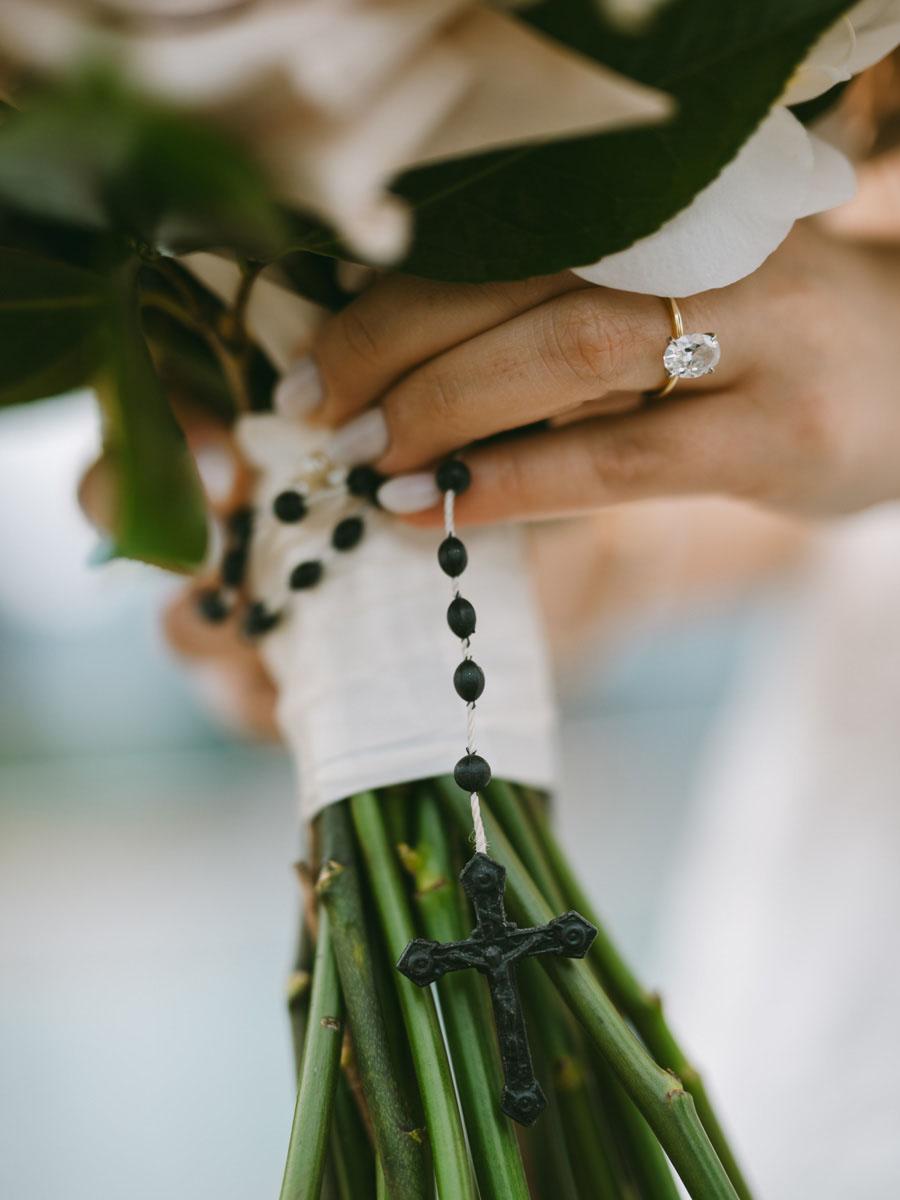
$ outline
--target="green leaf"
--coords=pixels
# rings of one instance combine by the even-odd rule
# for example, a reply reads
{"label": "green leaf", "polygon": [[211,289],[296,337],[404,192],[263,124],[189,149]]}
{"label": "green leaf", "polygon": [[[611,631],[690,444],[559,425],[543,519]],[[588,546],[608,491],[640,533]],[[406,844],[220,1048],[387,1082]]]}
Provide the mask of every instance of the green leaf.
{"label": "green leaf", "polygon": [[53,260],[0,247],[0,404],[9,405],[56,395],[87,383],[97,364],[101,350],[100,329],[103,312],[102,281],[90,273]]}
{"label": "green leaf", "polygon": [[284,245],[284,222],[269,194],[264,173],[239,145],[222,132],[194,118],[132,94],[108,76],[95,73],[32,98],[29,108],[8,118],[0,126],[0,199],[28,214],[97,230],[113,230],[148,245],[177,252],[222,245],[262,258]]}
{"label": "green leaf", "polygon": [[[414,274],[451,280],[514,279],[595,261],[650,234],[691,201],[734,156],[778,98],[792,72],[816,38],[848,5],[840,0],[762,0],[724,4],[719,0],[679,0],[664,7],[653,27],[640,37],[623,36],[603,26],[595,14],[595,0],[547,0],[518,12],[524,20],[631,77],[674,95],[678,106],[677,118],[669,124],[486,154],[418,169],[403,176],[394,189],[416,209],[416,240],[401,269]],[[330,253],[334,247],[312,238],[306,247]]]}
{"label": "green leaf", "polygon": [[200,564],[205,553],[207,540],[206,510],[202,485],[182,432],[169,407],[163,387],[156,374],[141,329],[136,288],[137,262],[130,262],[115,272],[108,284],[106,309],[106,362],[97,390],[104,417],[104,447],[115,472],[117,505],[114,533],[116,553],[175,569],[186,569]]}
{"label": "green leaf", "polygon": [[278,259],[278,265],[288,278],[292,286],[300,295],[333,311],[337,311],[353,298],[342,289],[337,281],[335,260],[320,255],[300,250],[291,252]]}

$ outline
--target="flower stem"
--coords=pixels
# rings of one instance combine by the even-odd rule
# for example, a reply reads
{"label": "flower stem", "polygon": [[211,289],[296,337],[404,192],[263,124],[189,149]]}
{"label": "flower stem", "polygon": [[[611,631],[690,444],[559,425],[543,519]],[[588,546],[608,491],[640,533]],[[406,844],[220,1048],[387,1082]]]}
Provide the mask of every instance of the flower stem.
{"label": "flower stem", "polygon": [[[551,1094],[546,1108],[536,1123],[522,1132],[523,1139],[532,1151],[533,1179],[536,1194],[542,1200],[586,1200],[579,1188],[565,1133],[563,1116],[555,1094]],[[531,1047],[535,1070],[538,1076],[546,1078],[553,1072],[542,1041],[538,1038]]]}
{"label": "flower stem", "polygon": [[333,1118],[330,1143],[331,1159],[337,1192],[341,1200],[375,1200],[375,1161],[371,1145],[350,1088],[342,1072],[338,1079],[333,1105]]}
{"label": "flower stem", "polygon": [[[513,785],[501,780],[493,780],[487,789],[486,796],[491,812],[509,839],[524,866],[550,906],[561,911],[568,906],[576,908],[596,925],[596,921],[577,905],[572,905],[565,895],[562,883],[558,878],[540,840],[532,818],[531,810],[521,792]],[[603,934],[598,925],[598,938]]]}
{"label": "flower stem", "polygon": [[[457,1200],[474,1200],[475,1194],[468,1163],[465,1142],[448,1061],[432,994],[397,974],[396,984],[424,1105],[440,1196]],[[367,867],[372,889],[391,956],[395,962],[415,933],[397,861],[388,841],[385,826],[375,795],[368,791],[353,797],[350,803],[354,822]]]}
{"label": "flower stem", "polygon": [[[591,1055],[592,1073],[608,1119],[615,1145],[637,1185],[641,1196],[654,1200],[678,1200],[678,1190],[663,1151],[646,1122],[610,1070],[603,1056],[594,1051]],[[541,797],[524,795],[524,789],[500,781],[491,784],[488,795],[495,816],[551,907],[558,911],[574,906],[584,913],[583,896],[573,899],[567,895],[545,851],[545,844],[538,831],[544,828],[533,821],[533,814],[543,815]]]}
{"label": "flower stem", "polygon": [[327,912],[323,910],[319,915],[311,997],[300,1080],[281,1193],[281,1200],[318,1200],[325,1170],[327,1141],[339,1064],[343,1029],[341,993],[333,953]]}
{"label": "flower stem", "polygon": [[613,1129],[617,1144],[640,1197],[647,1200],[678,1200],[679,1192],[666,1158],[660,1145],[646,1121],[610,1070],[602,1056],[592,1047],[591,1061],[595,1078]]}
{"label": "flower stem", "polygon": [[714,1110],[701,1076],[690,1063],[667,1024],[659,996],[644,989],[635,977],[599,921],[590,902],[574,874],[552,830],[538,796],[525,794],[523,798],[523,814],[527,811],[530,822],[567,904],[580,912],[597,927],[599,932],[590,953],[590,957],[613,1001],[633,1025],[657,1062],[674,1072],[691,1095],[704,1127],[741,1200],[752,1200],[751,1193]]}
{"label": "flower stem", "polygon": [[365,920],[353,836],[346,802],[330,805],[320,814],[324,863],[317,889],[330,918],[334,952],[364,1095],[372,1123],[375,1146],[383,1168],[392,1200],[420,1200],[426,1195],[425,1142],[423,1131],[415,1129],[394,1073],[388,1039],[378,998],[372,965],[371,950],[365,938]]}
{"label": "flower stem", "polygon": [[[512,1122],[498,1108],[503,1083],[485,980],[468,971],[448,974],[437,984],[439,998],[480,1194],[483,1200],[528,1200],[529,1192]],[[458,867],[452,859],[448,835],[436,798],[426,790],[418,795],[418,834],[415,852],[405,846],[404,863],[414,876],[415,898],[426,937],[443,942],[460,940],[469,935],[460,903],[461,891],[454,885]]]}
{"label": "flower stem", "polygon": [[539,1031],[541,1049],[551,1068],[547,1083],[552,1086],[555,1103],[560,1113],[570,1160],[580,1196],[590,1195],[593,1200],[620,1200],[623,1194],[622,1182],[617,1173],[618,1163],[611,1151],[612,1133],[603,1127],[604,1114],[590,1087],[590,1066],[586,1048],[581,1042],[580,1030],[560,1001],[540,963],[526,961],[519,970],[520,987],[530,1027]]}
{"label": "flower stem", "polygon": [[299,1083],[310,1000],[312,955],[312,941],[306,924],[301,915],[294,966],[287,983],[287,1002],[296,1074]]}
{"label": "flower stem", "polygon": [[[591,971],[577,961],[548,955],[545,965],[557,988],[647,1120],[671,1160],[693,1200],[737,1200],[737,1195],[699,1120],[692,1100],[674,1074],[658,1066],[633,1034]],[[507,870],[506,894],[510,911],[519,923],[536,926],[546,924],[554,915],[523,866],[507,838],[485,804],[483,812],[488,839]],[[468,799],[451,778],[444,777],[437,783],[459,825],[468,832],[470,821]]]}

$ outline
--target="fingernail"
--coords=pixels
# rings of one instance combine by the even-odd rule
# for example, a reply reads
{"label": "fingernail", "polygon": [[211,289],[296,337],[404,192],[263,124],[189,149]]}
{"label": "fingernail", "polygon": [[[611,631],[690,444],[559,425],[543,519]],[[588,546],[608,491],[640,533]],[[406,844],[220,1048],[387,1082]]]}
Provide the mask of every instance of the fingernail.
{"label": "fingernail", "polygon": [[195,452],[195,462],[205,490],[213,503],[226,503],[234,486],[236,474],[236,462],[233,454],[220,444],[206,444],[199,447]]}
{"label": "fingernail", "polygon": [[273,402],[275,410],[279,415],[291,419],[302,419],[320,407],[324,399],[324,389],[318,365],[312,355],[306,355],[296,361],[280,379],[274,391]]}
{"label": "fingernail", "polygon": [[418,473],[397,476],[386,481],[378,491],[378,502],[386,510],[396,514],[409,514],[427,510],[441,503],[442,495],[436,484],[433,474]]}
{"label": "fingernail", "polygon": [[388,449],[389,437],[387,422],[381,409],[375,408],[365,412],[345,425],[335,433],[328,447],[329,456],[338,464],[349,466],[371,462],[382,455]]}

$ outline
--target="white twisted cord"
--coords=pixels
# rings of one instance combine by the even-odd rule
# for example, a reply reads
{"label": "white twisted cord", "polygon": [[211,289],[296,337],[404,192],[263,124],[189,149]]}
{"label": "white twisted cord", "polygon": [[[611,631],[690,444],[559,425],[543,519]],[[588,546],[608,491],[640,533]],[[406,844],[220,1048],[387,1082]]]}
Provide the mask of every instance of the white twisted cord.
{"label": "white twisted cord", "polygon": [[[481,812],[480,795],[473,791],[470,795],[470,805],[473,823],[474,840],[476,852],[487,854],[487,840]],[[444,493],[444,511],[445,533],[447,537],[455,536],[454,515],[455,493],[451,488]],[[466,749],[469,754],[475,753],[475,701],[466,704]],[[461,639],[461,648],[465,659],[470,659],[470,638]],[[460,594],[456,579],[452,577],[451,582],[453,599],[458,598]]]}

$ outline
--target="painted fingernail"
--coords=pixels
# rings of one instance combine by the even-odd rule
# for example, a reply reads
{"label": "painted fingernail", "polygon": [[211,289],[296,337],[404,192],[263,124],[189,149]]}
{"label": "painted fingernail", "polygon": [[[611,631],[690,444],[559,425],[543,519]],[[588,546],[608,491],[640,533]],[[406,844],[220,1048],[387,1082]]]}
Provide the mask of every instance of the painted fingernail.
{"label": "painted fingernail", "polygon": [[442,499],[442,494],[436,485],[434,475],[426,472],[406,475],[400,475],[386,481],[378,491],[378,502],[386,510],[396,514],[409,514],[427,510],[438,505]]}
{"label": "painted fingernail", "polygon": [[375,408],[363,413],[346,424],[334,434],[328,448],[329,456],[337,463],[348,466],[367,463],[381,456],[388,449],[389,437],[387,422],[381,409]]}
{"label": "painted fingernail", "polygon": [[280,379],[274,391],[273,402],[275,410],[279,415],[291,419],[302,419],[320,407],[324,399],[324,388],[318,366],[312,355],[306,355],[296,361]]}

